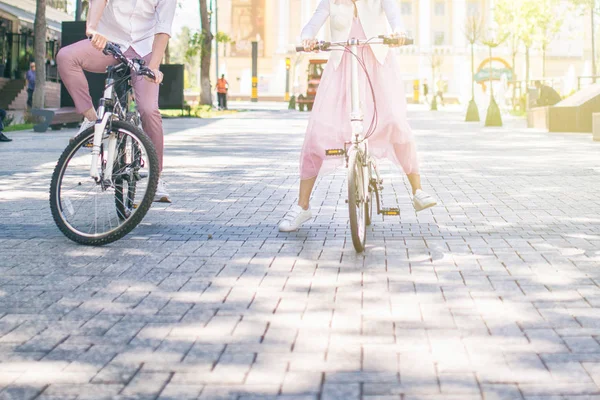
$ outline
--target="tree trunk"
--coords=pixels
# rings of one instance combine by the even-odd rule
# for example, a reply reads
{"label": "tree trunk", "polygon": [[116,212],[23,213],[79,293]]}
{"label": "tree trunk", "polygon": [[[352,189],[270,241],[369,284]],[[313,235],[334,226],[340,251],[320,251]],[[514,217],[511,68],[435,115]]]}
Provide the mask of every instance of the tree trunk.
{"label": "tree trunk", "polygon": [[203,36],[202,43],[200,63],[201,87],[200,103],[204,105],[212,105],[212,86],[210,80],[210,70],[213,36],[210,29],[210,24],[207,4],[207,0],[199,0],[200,6],[201,27]]}
{"label": "tree trunk", "polygon": [[512,58],[513,78],[512,99],[513,110],[517,110],[516,95],[517,76],[516,73],[516,52],[512,52]]}
{"label": "tree trunk", "polygon": [[36,11],[34,25],[34,55],[36,66],[36,81],[35,90],[33,96],[33,108],[43,108],[44,106],[45,93],[46,69],[45,58],[46,60],[46,0],[37,0]]}
{"label": "tree trunk", "polygon": [[530,47],[528,46],[526,46],[525,57],[526,55],[526,78],[525,82],[526,86],[526,91],[529,87],[530,73]]}
{"label": "tree trunk", "polygon": [[471,43],[471,69],[472,79],[471,86],[472,98],[470,99],[474,100],[474,88],[475,80],[474,82],[475,77],[474,66],[474,43]]}
{"label": "tree trunk", "polygon": [[546,45],[542,46],[542,77],[546,77]]}
{"label": "tree trunk", "polygon": [[82,17],[83,5],[82,0],[76,0],[75,16],[75,20],[77,21],[81,21]]}
{"label": "tree trunk", "polygon": [[164,61],[165,64],[170,64],[170,43],[169,41],[165,50]]}

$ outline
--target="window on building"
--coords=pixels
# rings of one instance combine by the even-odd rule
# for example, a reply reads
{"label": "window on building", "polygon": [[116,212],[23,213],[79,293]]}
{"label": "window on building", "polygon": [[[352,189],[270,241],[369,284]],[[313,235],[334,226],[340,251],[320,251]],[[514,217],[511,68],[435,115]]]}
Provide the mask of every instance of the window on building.
{"label": "window on building", "polygon": [[442,1],[436,1],[435,4],[435,15],[438,16],[444,16],[445,14],[445,3]]}
{"label": "window on building", "polygon": [[401,4],[401,14],[404,15],[411,15],[412,13],[412,2],[408,1],[402,1]]}
{"label": "window on building", "polygon": [[478,0],[469,0],[467,3],[467,15],[470,16],[478,16],[480,13],[480,5]]}
{"label": "window on building", "polygon": [[438,31],[434,32],[434,45],[439,46],[441,46],[445,44],[445,33],[442,31]]}

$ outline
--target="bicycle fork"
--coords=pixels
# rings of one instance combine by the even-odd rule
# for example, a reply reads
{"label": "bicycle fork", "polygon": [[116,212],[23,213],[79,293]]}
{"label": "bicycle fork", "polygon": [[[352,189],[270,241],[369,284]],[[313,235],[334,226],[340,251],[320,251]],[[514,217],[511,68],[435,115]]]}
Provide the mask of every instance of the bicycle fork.
{"label": "bicycle fork", "polygon": [[108,139],[106,143],[107,149],[107,157],[105,166],[99,164],[100,151],[105,130],[112,113],[106,111],[106,100],[112,99],[113,83],[113,79],[108,79],[103,98],[100,101],[98,112],[98,118],[94,126],[94,132],[92,154],[92,158],[90,168],[90,176],[97,182],[102,182],[110,185],[112,182],[112,175],[117,139],[114,132],[110,132]]}

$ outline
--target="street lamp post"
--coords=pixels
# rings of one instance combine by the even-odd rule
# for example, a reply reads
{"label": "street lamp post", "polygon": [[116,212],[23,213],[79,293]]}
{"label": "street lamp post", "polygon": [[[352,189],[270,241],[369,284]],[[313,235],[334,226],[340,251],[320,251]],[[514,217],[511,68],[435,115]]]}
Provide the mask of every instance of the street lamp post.
{"label": "street lamp post", "polygon": [[497,47],[506,39],[499,36],[494,28],[488,31],[487,37],[483,40],[483,44],[489,47],[489,75],[490,97],[490,102],[486,116],[485,126],[502,126],[502,119],[500,110],[495,100],[493,92],[493,73],[492,64],[493,60],[492,55],[492,49]]}

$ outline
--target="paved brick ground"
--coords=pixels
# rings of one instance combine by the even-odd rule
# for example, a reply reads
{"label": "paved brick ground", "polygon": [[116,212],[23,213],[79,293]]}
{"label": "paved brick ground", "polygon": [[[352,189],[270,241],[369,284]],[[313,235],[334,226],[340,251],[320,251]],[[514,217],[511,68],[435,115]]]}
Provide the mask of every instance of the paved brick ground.
{"label": "paved brick ground", "polygon": [[529,399],[600,398],[600,144],[593,143],[589,135],[549,134],[524,130],[522,122],[510,121],[504,129],[485,129],[461,122],[461,114],[410,111],[420,147],[425,186],[440,199],[441,206],[417,215],[411,209],[406,180],[392,169],[386,171],[385,203],[400,205],[402,218],[376,219],[370,231],[367,253],[357,256],[349,242],[343,170],[319,181],[313,204],[316,216],[310,225],[295,234],[278,234],[276,224],[297,197],[297,160],[307,116],[286,111],[259,110],[220,120],[167,119],[167,177],[175,203],[153,208],[141,226],[123,240],[100,249],[72,245],[54,227],[47,204],[50,172],[71,132],[14,134],[15,142],[0,145],[0,399],[358,399]]}

